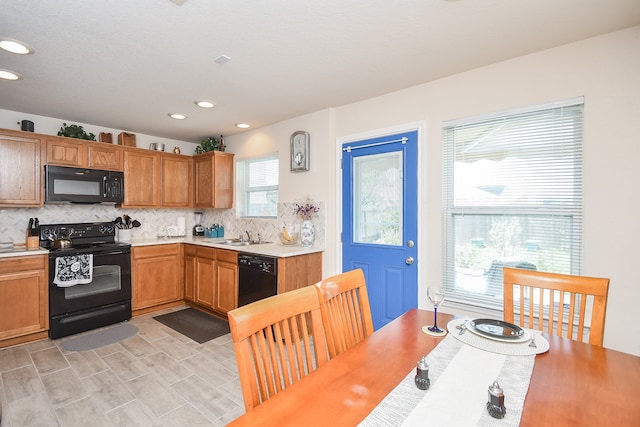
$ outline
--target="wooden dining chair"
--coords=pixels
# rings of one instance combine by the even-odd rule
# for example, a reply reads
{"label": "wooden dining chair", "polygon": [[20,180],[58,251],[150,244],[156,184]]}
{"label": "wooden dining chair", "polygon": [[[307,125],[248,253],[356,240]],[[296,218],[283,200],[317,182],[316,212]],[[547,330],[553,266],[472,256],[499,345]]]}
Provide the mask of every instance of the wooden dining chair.
{"label": "wooden dining chair", "polygon": [[[609,284],[609,279],[559,274],[504,267],[504,320],[513,323],[517,312],[520,326],[542,331],[546,329],[549,334],[567,337],[579,341],[584,341],[585,330],[588,329],[588,342],[593,345],[602,346]],[[587,306],[591,307],[591,317],[587,316]]]}
{"label": "wooden dining chair", "polygon": [[364,275],[362,269],[356,269],[324,279],[315,285],[320,299],[322,316],[327,338],[327,342],[330,358],[334,357],[350,348],[370,335],[374,332],[369,300]]}
{"label": "wooden dining chair", "polygon": [[310,286],[263,299],[227,312],[236,356],[245,408],[247,412],[295,383],[328,361],[325,334],[316,290]]}

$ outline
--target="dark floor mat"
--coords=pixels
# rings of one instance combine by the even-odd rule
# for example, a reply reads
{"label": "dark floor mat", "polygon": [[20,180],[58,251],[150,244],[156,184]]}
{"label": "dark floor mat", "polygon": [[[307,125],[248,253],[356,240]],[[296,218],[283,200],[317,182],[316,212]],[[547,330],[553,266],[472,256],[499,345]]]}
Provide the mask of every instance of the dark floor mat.
{"label": "dark floor mat", "polygon": [[153,318],[174,330],[184,335],[201,344],[210,340],[226,334],[230,332],[230,330],[228,322],[192,308],[186,309],[154,317]]}

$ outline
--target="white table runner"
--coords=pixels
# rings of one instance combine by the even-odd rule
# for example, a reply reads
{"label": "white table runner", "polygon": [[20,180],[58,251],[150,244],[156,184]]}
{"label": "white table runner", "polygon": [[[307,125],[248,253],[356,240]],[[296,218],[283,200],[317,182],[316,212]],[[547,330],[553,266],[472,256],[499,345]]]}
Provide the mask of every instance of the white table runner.
{"label": "white table runner", "polygon": [[[519,426],[523,406],[535,360],[535,355],[517,356],[492,353],[465,344],[449,334],[427,357],[431,387],[425,391],[419,390],[414,384],[415,368],[411,371],[399,385],[359,424],[364,427],[430,425],[428,426]],[[505,394],[506,416],[502,419],[493,419],[486,410],[486,403],[488,399],[488,388],[497,379]]]}

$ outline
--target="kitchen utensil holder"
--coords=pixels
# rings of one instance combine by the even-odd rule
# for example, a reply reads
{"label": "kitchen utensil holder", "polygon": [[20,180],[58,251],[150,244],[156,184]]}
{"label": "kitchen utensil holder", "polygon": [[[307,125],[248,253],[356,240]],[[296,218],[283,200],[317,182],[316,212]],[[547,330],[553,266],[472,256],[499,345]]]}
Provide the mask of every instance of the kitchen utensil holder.
{"label": "kitchen utensil holder", "polygon": [[39,236],[27,236],[26,241],[26,246],[28,250],[37,249],[39,248]]}

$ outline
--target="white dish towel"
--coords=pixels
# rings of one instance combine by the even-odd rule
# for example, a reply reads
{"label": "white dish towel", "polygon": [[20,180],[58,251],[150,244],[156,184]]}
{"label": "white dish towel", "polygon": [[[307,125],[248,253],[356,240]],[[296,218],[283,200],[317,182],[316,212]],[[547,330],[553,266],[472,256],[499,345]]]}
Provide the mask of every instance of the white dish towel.
{"label": "white dish towel", "polygon": [[93,254],[80,254],[78,255],[60,256],[55,259],[55,273],[53,283],[60,287],[68,287],[80,284],[86,284],[91,283],[93,279],[92,275],[93,271]]}

